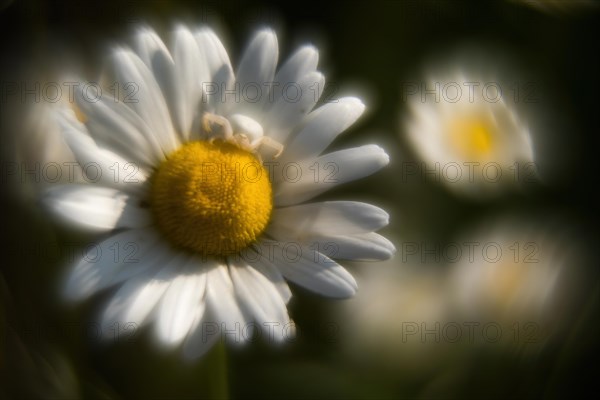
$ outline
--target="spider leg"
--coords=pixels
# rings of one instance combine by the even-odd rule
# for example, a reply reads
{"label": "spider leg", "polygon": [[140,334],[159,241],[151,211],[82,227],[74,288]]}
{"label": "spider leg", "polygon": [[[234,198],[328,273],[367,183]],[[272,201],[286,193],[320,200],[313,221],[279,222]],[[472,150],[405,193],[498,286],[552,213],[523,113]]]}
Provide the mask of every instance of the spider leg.
{"label": "spider leg", "polygon": [[257,140],[253,145],[253,149],[264,146],[273,150],[276,152],[272,158],[275,159],[279,157],[282,153],[284,149],[284,145],[267,136],[263,136]]}
{"label": "spider leg", "polygon": [[[228,119],[222,116],[210,113],[205,113],[202,117],[202,126],[205,132],[209,133],[213,133],[213,125],[218,125],[221,129],[221,133],[223,136],[225,141],[230,141],[233,137],[233,130],[230,123]],[[216,138],[213,134],[209,141],[210,142],[214,141],[217,137]]]}

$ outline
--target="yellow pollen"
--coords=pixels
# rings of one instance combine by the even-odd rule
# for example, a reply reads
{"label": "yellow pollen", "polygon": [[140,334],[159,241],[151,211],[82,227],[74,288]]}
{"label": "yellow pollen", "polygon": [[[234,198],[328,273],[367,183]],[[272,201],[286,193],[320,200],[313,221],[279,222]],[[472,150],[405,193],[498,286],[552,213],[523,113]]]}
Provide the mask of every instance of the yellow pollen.
{"label": "yellow pollen", "polygon": [[453,122],[450,127],[450,138],[451,142],[462,157],[468,160],[480,160],[488,156],[492,152],[494,143],[493,136],[494,128],[490,121],[480,118],[475,119],[461,119]]}
{"label": "yellow pollen", "polygon": [[267,171],[253,154],[230,143],[221,141],[210,142],[202,141],[195,141],[187,143],[169,155],[159,166],[152,178],[151,205],[157,226],[173,245],[207,256],[219,257],[238,252],[253,243],[264,230],[269,221],[272,209],[272,188]]}

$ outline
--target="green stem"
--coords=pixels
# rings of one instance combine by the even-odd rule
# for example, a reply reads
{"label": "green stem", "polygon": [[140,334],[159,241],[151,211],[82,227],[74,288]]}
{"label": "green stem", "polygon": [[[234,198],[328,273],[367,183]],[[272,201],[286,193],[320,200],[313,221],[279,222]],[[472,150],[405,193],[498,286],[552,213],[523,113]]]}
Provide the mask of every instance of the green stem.
{"label": "green stem", "polygon": [[225,345],[221,340],[210,351],[200,363],[202,364],[201,370],[207,389],[206,393],[210,399],[229,399],[227,363],[227,357]]}

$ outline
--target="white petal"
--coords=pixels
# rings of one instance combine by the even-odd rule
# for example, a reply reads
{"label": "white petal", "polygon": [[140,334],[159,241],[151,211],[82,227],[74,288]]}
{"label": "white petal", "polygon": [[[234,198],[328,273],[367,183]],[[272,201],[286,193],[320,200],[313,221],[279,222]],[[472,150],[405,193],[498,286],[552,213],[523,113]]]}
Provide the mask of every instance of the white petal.
{"label": "white petal", "polygon": [[[104,309],[100,319],[101,324],[104,332],[107,327],[112,327],[113,330],[120,325],[131,324],[135,324],[135,328],[140,328],[144,325],[152,318],[148,318],[159,302],[170,285],[173,278],[173,271],[168,271],[158,268],[155,264],[154,268],[150,269],[144,274],[135,276],[126,281],[112,297]],[[158,269],[158,274],[163,274],[162,279],[156,279],[155,275]],[[112,334],[106,334],[102,336],[106,339],[111,339]],[[163,275],[166,271],[170,275]]]}
{"label": "white petal", "polygon": [[267,113],[264,124],[269,136],[281,143],[285,143],[289,135],[292,131],[313,108],[321,95],[325,82],[325,78],[320,72],[312,72],[293,82],[284,84],[283,88],[283,95],[279,96]]}
{"label": "white petal", "polygon": [[283,87],[287,84],[293,82],[298,82],[304,77],[315,72],[317,67],[319,58],[317,49],[313,46],[301,46],[280,68],[275,77],[275,81],[278,85],[274,88],[275,90],[273,96],[274,101],[277,101],[281,95]]}
{"label": "white petal", "polygon": [[236,295],[239,299],[240,305],[246,309],[268,336],[267,340],[281,341],[285,339],[285,334],[284,330],[289,323],[289,318],[285,304],[274,285],[264,275],[253,268],[247,265],[241,260],[235,261],[230,259],[229,263],[230,265],[229,269],[234,286]]}
{"label": "white petal", "polygon": [[204,303],[203,298],[205,293],[206,279],[206,274],[203,267],[195,257],[188,261],[187,265],[171,283],[162,301],[158,315],[157,326],[157,332],[160,339],[164,342],[171,344],[176,344],[182,341],[189,332],[198,316],[203,314],[204,308]]}
{"label": "white petal", "polygon": [[270,243],[262,242],[260,248],[261,262],[274,264],[281,272],[285,278],[316,293],[333,298],[346,298],[356,294],[357,284],[351,274],[333,260],[317,251],[293,242],[274,242]]}
{"label": "white petal", "polygon": [[240,61],[236,77],[238,82],[242,85],[249,82],[257,83],[272,82],[274,75],[278,57],[278,46],[276,34],[272,30],[266,29],[260,31],[253,37]]}
{"label": "white petal", "polygon": [[275,286],[283,300],[287,304],[292,296],[290,289],[279,270],[269,262],[263,262],[260,255],[250,248],[242,252],[242,258],[249,264],[268,278]]}
{"label": "white petal", "polygon": [[179,146],[179,141],[175,134],[167,106],[162,92],[153,74],[137,55],[130,51],[126,50],[117,50],[114,55],[115,71],[118,85],[133,84],[137,91],[133,96],[133,101],[127,103],[153,129],[157,139],[161,146],[165,154],[169,154]]}
{"label": "white petal", "polygon": [[154,317],[152,313],[173,281],[178,275],[182,265],[185,261],[183,254],[173,252],[167,248],[163,248],[149,264],[152,265],[145,272],[129,279],[125,283],[113,297],[103,314],[103,325],[109,325],[115,322],[125,323],[134,322],[139,328]]}
{"label": "white petal", "polygon": [[[383,149],[375,145],[369,145],[356,148],[347,149],[327,154],[314,160],[297,163],[295,168],[300,171],[300,178],[296,180],[296,175],[285,178],[285,170],[280,167],[287,167],[288,164],[279,163],[280,169],[274,172],[275,179],[280,178],[276,185],[274,199],[276,206],[281,207],[301,203],[310,199],[338,185],[367,176],[379,170],[389,162],[389,158]],[[328,172],[319,175],[319,179],[315,179],[314,169],[315,162],[320,172]]]}
{"label": "white petal", "polygon": [[183,27],[180,27],[176,29],[173,56],[175,63],[175,86],[176,92],[173,98],[174,121],[183,140],[185,141],[189,138],[192,127],[192,122],[198,109],[198,105],[201,94],[201,79],[202,69],[206,69],[205,63],[202,62],[200,53],[197,42],[189,30]]}
{"label": "white petal", "polygon": [[278,58],[278,46],[276,34],[271,30],[260,30],[253,38],[247,48],[240,62],[236,76],[236,91],[239,85],[240,95],[240,103],[235,105],[237,112],[250,115],[253,119],[259,119],[260,114],[263,105],[269,97],[269,91],[270,85],[273,81]]}
{"label": "white petal", "polygon": [[79,107],[88,119],[86,124],[92,136],[101,147],[111,149],[132,162],[140,163],[146,169],[155,165],[163,159],[163,154],[159,144],[147,125],[138,115],[121,101],[116,102],[101,96],[97,102],[89,101],[89,96],[85,91],[85,85],[79,84],[75,99]]}
{"label": "white petal", "polygon": [[155,244],[159,241],[157,234],[151,229],[126,230],[97,243],[91,243],[87,248],[86,254],[80,259],[76,261],[75,265],[68,278],[65,289],[65,296],[71,300],[81,300],[88,297],[105,288],[113,285],[138,274],[142,274],[151,267],[156,256],[164,251],[163,247],[154,248]]}
{"label": "white petal", "polygon": [[178,93],[176,85],[176,80],[175,61],[161,38],[150,28],[144,27],[140,31],[136,37],[136,46],[137,54],[145,65],[151,71],[165,98],[168,107],[172,114],[176,115],[176,106]]}
{"label": "white petal", "polygon": [[[143,191],[143,185],[147,178],[146,172],[136,164],[130,162],[122,158],[116,154],[108,150],[99,148],[93,140],[87,133],[83,125],[77,126],[74,122],[69,120],[75,119],[74,113],[70,110],[65,110],[59,114],[59,121],[65,141],[69,147],[83,171],[87,181],[93,183],[117,188],[128,192],[139,193]],[[68,114],[73,114],[70,118]]]}
{"label": "white petal", "polygon": [[172,62],[172,58],[166,46],[160,37],[150,28],[145,27],[140,29],[135,38],[135,45],[136,52],[140,58],[148,68],[148,69],[153,71],[158,59],[166,59]]}
{"label": "white petal", "polygon": [[394,254],[396,250],[394,245],[386,238],[374,232],[369,233],[349,236],[318,236],[306,238],[304,242],[309,248],[318,248],[322,253],[331,258],[346,260],[363,261],[386,260],[391,258]]}
{"label": "white petal", "polygon": [[233,86],[234,76],[229,57],[223,45],[217,36],[209,29],[202,29],[194,34],[201,56],[205,63],[206,73],[200,76],[203,91],[202,102],[202,106],[213,112],[223,115],[222,106],[226,102],[222,101],[222,95]]}
{"label": "white petal", "polygon": [[[212,322],[204,322],[198,321],[190,335],[186,339],[183,346],[183,354],[186,359],[190,360],[199,358],[208,352],[212,347],[221,337],[220,329],[216,323]],[[208,319],[213,319],[213,317],[208,316]]]}
{"label": "white petal", "polygon": [[152,224],[152,219],[149,211],[139,207],[140,200],[134,196],[128,195],[116,189],[93,185],[77,184],[60,185],[49,188],[42,199],[51,212],[61,219],[73,225],[96,231],[106,231],[118,228],[142,228]]}
{"label": "white petal", "polygon": [[282,162],[299,160],[320,155],[333,141],[337,136],[355,122],[362,114],[365,108],[364,104],[357,98],[349,97],[339,99],[337,103],[327,103],[309,114],[306,118],[306,125],[291,140],[286,147],[285,153],[282,156]]}
{"label": "white petal", "polygon": [[214,316],[214,320],[204,319],[204,324],[215,324],[219,326],[220,333],[224,339],[237,344],[245,342],[249,337],[243,334],[247,319],[240,308],[235,296],[233,284],[226,266],[221,265],[210,270],[207,273],[206,303],[211,311],[210,315]]}
{"label": "white petal", "polygon": [[331,201],[314,203],[275,209],[272,214],[271,223],[267,232],[274,237],[296,233],[300,235],[348,235],[364,233],[375,231],[389,224],[389,215],[382,209],[369,204],[349,201]]}

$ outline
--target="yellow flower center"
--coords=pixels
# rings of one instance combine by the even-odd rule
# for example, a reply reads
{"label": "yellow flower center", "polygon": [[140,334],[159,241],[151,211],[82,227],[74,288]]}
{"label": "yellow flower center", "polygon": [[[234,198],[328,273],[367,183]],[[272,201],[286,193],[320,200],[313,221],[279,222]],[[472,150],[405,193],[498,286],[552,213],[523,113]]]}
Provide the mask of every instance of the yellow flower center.
{"label": "yellow flower center", "polygon": [[151,205],[159,230],[176,246],[207,256],[219,257],[238,252],[253,243],[264,230],[270,218],[272,207],[272,189],[267,171],[253,154],[231,143],[220,141],[210,143],[205,141],[195,141],[187,143],[169,155],[159,166],[152,178]]}
{"label": "yellow flower center", "polygon": [[473,161],[480,160],[489,156],[493,149],[494,142],[493,138],[494,128],[491,122],[484,118],[469,118],[465,119],[460,119],[453,122],[450,127],[450,140],[461,156],[468,160]]}
{"label": "yellow flower center", "polygon": [[504,263],[496,266],[490,276],[487,286],[487,292],[492,299],[498,304],[510,303],[517,295],[527,278],[526,267],[518,263]]}

